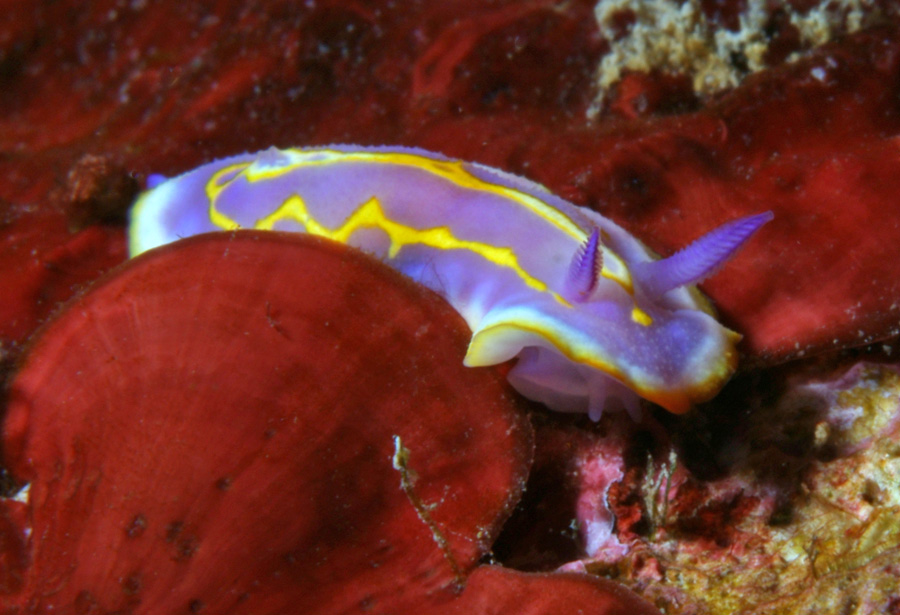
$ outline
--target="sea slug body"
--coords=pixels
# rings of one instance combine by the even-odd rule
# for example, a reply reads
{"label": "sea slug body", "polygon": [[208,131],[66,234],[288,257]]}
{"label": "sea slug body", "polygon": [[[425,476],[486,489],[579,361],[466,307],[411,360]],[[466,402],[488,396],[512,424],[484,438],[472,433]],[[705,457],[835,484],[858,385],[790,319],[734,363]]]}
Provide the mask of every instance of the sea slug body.
{"label": "sea slug body", "polygon": [[715,272],[773,215],[765,213],[728,222],[669,258],[658,260],[650,250],[615,223],[590,210],[570,204],[532,181],[482,165],[459,161],[419,149],[392,147],[327,146],[281,150],[274,149],[217,160],[169,180],[153,175],[133,208],[130,229],[130,255],[198,233],[246,228],[313,233],[362,249],[445,297],[466,320],[473,334],[464,363],[470,366],[492,365],[519,357],[508,378],[517,391],[558,411],[587,412],[597,420],[605,407],[639,412],[638,395],[679,414],[714,395],[734,372],[737,355],[734,346],[741,336],[718,323],[708,302],[693,285]]}

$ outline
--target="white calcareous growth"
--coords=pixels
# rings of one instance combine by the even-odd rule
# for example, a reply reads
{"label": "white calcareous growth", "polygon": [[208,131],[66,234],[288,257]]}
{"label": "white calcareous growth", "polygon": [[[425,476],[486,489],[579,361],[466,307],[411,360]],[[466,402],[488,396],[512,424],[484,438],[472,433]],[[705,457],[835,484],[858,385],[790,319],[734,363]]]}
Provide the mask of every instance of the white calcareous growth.
{"label": "white calcareous growth", "polygon": [[[787,1],[748,0],[738,16],[738,29],[731,30],[708,18],[699,0],[602,0],[595,6],[595,16],[602,36],[609,42],[610,48],[600,61],[596,78],[598,95],[588,114],[594,116],[602,110],[609,89],[628,71],[646,73],[653,71],[690,76],[696,93],[706,96],[738,85],[745,76],[767,68],[766,57],[771,41],[767,26],[777,11],[784,11],[797,31],[802,49],[808,50],[827,42],[839,34],[852,33],[882,18],[881,9],[873,0],[822,0],[808,8],[796,9]],[[801,57],[805,52],[796,52],[787,59],[793,61]],[[623,15],[629,24],[622,31]],[[899,4],[888,10],[900,10]]]}

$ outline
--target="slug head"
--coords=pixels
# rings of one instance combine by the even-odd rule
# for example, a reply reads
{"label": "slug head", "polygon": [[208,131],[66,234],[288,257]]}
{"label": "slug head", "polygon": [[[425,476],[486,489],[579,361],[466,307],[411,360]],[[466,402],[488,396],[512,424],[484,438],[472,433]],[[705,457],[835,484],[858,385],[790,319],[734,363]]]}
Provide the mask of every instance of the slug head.
{"label": "slug head", "polygon": [[627,262],[631,285],[603,270],[605,247],[601,246],[602,233],[596,227],[572,256],[561,295],[571,304],[563,307],[550,301],[527,312],[521,310],[475,332],[466,361],[467,365],[487,365],[518,357],[518,361],[508,378],[519,392],[558,411],[586,412],[596,421],[605,409],[626,409],[634,418],[640,414],[639,397],[650,400],[675,413],[685,413],[692,405],[712,398],[736,370],[737,354],[735,347],[741,336],[718,323],[705,302],[691,286],[713,274],[742,247],[759,228],[773,217],[769,212],[732,221],[716,229],[667,259]]}

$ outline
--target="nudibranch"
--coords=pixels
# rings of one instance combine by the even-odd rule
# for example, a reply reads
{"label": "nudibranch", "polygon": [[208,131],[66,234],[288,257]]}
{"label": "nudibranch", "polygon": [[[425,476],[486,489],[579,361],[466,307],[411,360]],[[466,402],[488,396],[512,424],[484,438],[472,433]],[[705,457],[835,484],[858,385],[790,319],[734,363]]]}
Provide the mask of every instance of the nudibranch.
{"label": "nudibranch", "polygon": [[246,228],[312,233],[359,248],[443,296],[465,318],[473,334],[464,362],[469,366],[486,366],[519,358],[507,377],[520,394],[563,412],[588,412],[596,421],[604,408],[624,408],[634,415],[639,412],[638,395],[678,414],[715,395],[736,369],[738,334],[719,324],[709,303],[693,285],[714,273],[773,215],[769,212],[738,219],[719,227],[671,257],[661,259],[621,227],[593,211],[570,204],[533,181],[482,165],[455,160],[417,148],[339,146],[268,150],[217,160],[169,180],[153,175],[133,208],[129,233],[131,255],[198,233]]}

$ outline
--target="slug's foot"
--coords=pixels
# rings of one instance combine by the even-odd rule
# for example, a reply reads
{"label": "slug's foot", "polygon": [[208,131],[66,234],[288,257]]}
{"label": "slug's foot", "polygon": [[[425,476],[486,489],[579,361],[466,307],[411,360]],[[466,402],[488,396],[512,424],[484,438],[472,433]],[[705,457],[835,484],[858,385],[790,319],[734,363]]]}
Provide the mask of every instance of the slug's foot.
{"label": "slug's foot", "polygon": [[542,403],[558,411],[577,413],[587,413],[593,421],[598,421],[604,412],[625,410],[635,422],[640,421],[642,414],[639,396],[623,384],[600,371],[572,363],[554,350],[538,347],[526,347],[518,354],[518,361],[508,375],[508,380],[516,390],[526,398]]}

